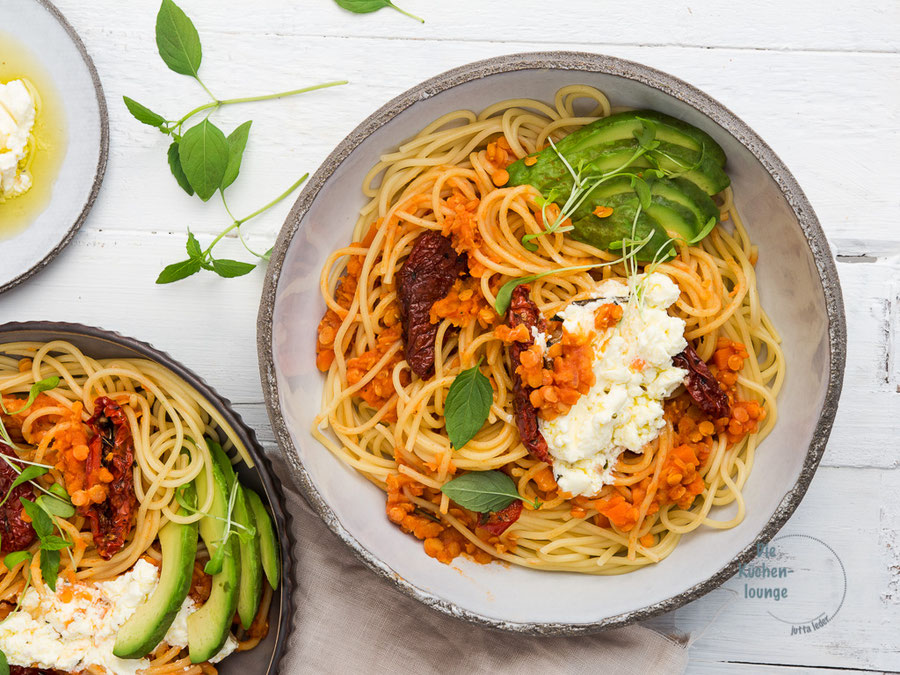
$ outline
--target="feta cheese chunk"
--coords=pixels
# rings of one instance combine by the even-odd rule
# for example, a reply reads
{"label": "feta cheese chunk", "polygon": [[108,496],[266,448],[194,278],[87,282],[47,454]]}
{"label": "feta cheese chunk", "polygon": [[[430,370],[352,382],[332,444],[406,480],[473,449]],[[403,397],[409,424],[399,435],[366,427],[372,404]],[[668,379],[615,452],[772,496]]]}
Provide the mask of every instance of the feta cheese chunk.
{"label": "feta cheese chunk", "polygon": [[0,83],[0,201],[23,194],[32,186],[31,174],[21,168],[20,163],[25,159],[28,148],[28,142],[35,120],[36,112],[35,103],[30,92],[22,80],[13,80],[5,84]]}
{"label": "feta cheese chunk", "polygon": [[[540,420],[539,426],[554,459],[553,468],[560,489],[573,495],[591,496],[597,494],[601,487],[613,482],[612,471],[624,450],[641,453],[645,445],[654,440],[665,425],[663,403],[683,381],[687,371],[673,366],[672,358],[686,347],[684,321],[668,314],[667,308],[676,302],[680,294],[677,285],[665,274],[653,273],[629,278],[628,283],[618,280],[607,280],[598,284],[592,301],[584,304],[571,304],[560,313],[564,329],[572,334],[585,335],[593,334],[593,368],[595,383],[588,392],[580,397],[567,414],[551,420]],[[618,303],[623,309],[623,316],[616,325],[600,330],[595,329],[595,310],[607,303]]]}

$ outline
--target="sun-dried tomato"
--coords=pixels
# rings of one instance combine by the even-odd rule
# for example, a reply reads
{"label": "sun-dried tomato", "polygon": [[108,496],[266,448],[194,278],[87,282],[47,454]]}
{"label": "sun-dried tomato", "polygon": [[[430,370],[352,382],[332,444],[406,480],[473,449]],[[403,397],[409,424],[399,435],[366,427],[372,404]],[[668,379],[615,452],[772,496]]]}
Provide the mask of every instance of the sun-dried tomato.
{"label": "sun-dried tomato", "polygon": [[98,502],[93,500],[78,510],[90,520],[93,539],[101,557],[109,559],[124,546],[125,538],[131,528],[133,516],[137,503],[134,490],[133,476],[134,446],[129,424],[124,412],[118,404],[106,397],[98,397],[94,403],[94,414],[87,422],[95,435],[91,441],[86,462],[86,475],[85,486],[89,496],[95,489],[106,492],[105,498]]}
{"label": "sun-dried tomato", "polygon": [[685,350],[673,358],[673,365],[688,371],[685,381],[685,386],[690,396],[701,410],[714,419],[730,417],[730,406],[727,394],[722,389],[719,382],[712,374],[707,364],[703,361],[692,347],[688,345]]}
{"label": "sun-dried tomato", "polygon": [[60,671],[48,669],[26,667],[14,665],[9,665],[9,671],[10,675],[54,675]]}
{"label": "sun-dried tomato", "polygon": [[479,525],[495,536],[499,536],[515,522],[519,519],[523,509],[523,504],[518,498],[509,505],[500,511],[490,513]]}
{"label": "sun-dried tomato", "polygon": [[508,348],[511,365],[511,374],[513,382],[513,398],[517,427],[524,446],[535,459],[552,464],[546,441],[539,430],[537,409],[530,400],[531,388],[524,384],[517,370],[521,362],[521,354],[534,344],[532,328],[543,330],[544,322],[537,307],[530,297],[530,289],[524,285],[519,285],[513,291],[509,308],[507,322],[511,330],[522,324],[528,329],[528,341],[513,341]]}
{"label": "sun-dried tomato", "polygon": [[[27,549],[35,540],[36,535],[32,525],[22,519],[22,509],[21,498],[33,499],[33,490],[27,482],[14,488],[0,509],[0,550],[3,554]],[[10,487],[18,475],[6,460],[0,459],[0,500],[10,492]],[[17,457],[13,450],[7,445],[0,443],[0,452],[7,457],[13,459],[13,463],[21,469],[25,466],[14,461]]]}
{"label": "sun-dried tomato", "polygon": [[467,256],[456,252],[450,239],[437,232],[429,231],[419,236],[411,252],[398,274],[398,293],[406,359],[412,371],[422,379],[428,379],[434,372],[435,340],[440,325],[430,322],[431,307],[449,293],[455,280],[465,273],[467,268]]}

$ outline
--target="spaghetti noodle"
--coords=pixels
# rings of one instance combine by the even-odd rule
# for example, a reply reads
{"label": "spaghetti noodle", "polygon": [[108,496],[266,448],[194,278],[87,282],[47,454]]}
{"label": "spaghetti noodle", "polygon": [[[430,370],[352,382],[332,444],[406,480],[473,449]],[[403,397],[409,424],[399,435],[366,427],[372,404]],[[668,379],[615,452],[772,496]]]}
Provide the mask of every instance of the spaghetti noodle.
{"label": "spaghetti noodle", "polygon": [[[325,374],[323,404],[312,431],[325,447],[387,493],[387,516],[404,530],[423,540],[426,553],[446,563],[463,553],[480,562],[498,560],[531,568],[601,574],[619,574],[665,559],[684,534],[701,527],[731,528],[743,520],[745,507],[741,491],[751,471],[757,446],[777,421],[776,398],[785,374],[779,336],[761,306],[754,268],[757,252],[735,207],[730,187],[714,197],[723,221],[696,246],[676,242],[677,255],[653,267],[676,283],[681,294],[669,313],[685,321],[684,337],[711,371],[731,402],[730,418],[710,419],[681,391],[665,403],[665,428],[640,453],[623,452],[613,473],[614,482],[590,497],[561,493],[549,465],[529,455],[516,427],[512,371],[494,301],[506,281],[535,274],[529,294],[547,320],[572,303],[591,299],[599,280],[624,279],[635,271],[620,255],[574,240],[561,231],[545,232],[546,203],[531,185],[506,186],[508,163],[536,152],[581,127],[614,112],[603,92],[580,84],[558,90],[553,105],[530,99],[503,100],[478,114],[465,110],[445,114],[377,163],[364,179],[363,192],[369,200],[355,225],[352,244],[331,253],[323,268],[320,290],[328,308],[318,330],[317,365]],[[431,320],[437,327],[434,376],[424,379],[412,376],[401,339],[397,276],[420,234],[441,232],[468,256],[469,277],[457,280],[446,297],[432,305]],[[500,536],[485,529],[482,517],[451,502],[439,489],[460,472],[502,470],[514,480],[525,507],[520,518]],[[460,449],[450,446],[443,415],[449,387],[459,373],[478,364],[493,386],[489,418],[479,433]],[[523,246],[522,236],[534,235],[535,252]],[[730,514],[719,520],[712,512],[730,506]],[[582,266],[610,263],[592,271]]]}

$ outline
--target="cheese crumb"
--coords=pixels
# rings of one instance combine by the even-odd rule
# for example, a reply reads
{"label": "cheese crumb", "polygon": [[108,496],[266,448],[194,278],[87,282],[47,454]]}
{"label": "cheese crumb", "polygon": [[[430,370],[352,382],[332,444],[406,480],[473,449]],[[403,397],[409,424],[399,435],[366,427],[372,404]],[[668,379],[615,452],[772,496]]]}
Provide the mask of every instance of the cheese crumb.
{"label": "cheese crumb", "polygon": [[35,120],[36,112],[35,103],[30,92],[22,80],[13,80],[5,84],[0,83],[0,202],[22,194],[31,188],[32,180],[30,173],[22,168],[22,162],[26,157],[29,139]]}

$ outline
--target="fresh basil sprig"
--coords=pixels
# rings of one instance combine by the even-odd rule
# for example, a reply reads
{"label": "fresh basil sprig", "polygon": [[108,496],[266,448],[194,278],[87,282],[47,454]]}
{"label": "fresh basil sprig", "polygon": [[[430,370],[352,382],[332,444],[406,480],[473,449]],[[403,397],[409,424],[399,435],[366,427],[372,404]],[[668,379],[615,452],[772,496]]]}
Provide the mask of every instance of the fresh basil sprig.
{"label": "fresh basil sprig", "polygon": [[[53,534],[53,522],[51,516],[36,502],[20,498],[21,503],[31,521],[36,534],[40,542],[40,565],[42,577],[49,588],[55,592],[60,560],[60,555],[59,551],[71,547],[73,543]],[[18,552],[26,554],[25,558],[21,558],[16,562],[21,562],[31,556],[28,552]]]}
{"label": "fresh basil sprig", "polygon": [[27,411],[33,404],[39,394],[49,391],[59,386],[60,378],[56,376],[52,376],[36,382],[30,388],[28,397],[24,406],[18,409],[11,411],[7,409],[0,396],[0,408],[6,415],[16,415]]}
{"label": "fresh basil sprig", "polygon": [[359,14],[371,13],[386,8],[391,8],[424,24],[424,19],[408,12],[400,8],[389,0],[334,0],[340,7],[351,12]]}
{"label": "fresh basil sprig", "polygon": [[452,382],[446,399],[444,413],[445,425],[453,447],[457,449],[461,448],[478,433],[487,419],[493,399],[493,390],[489,380],[480,370],[481,358],[476,366],[459,373]]}
{"label": "fresh basil sprig", "polygon": [[[226,105],[276,99],[345,84],[343,80],[267,95],[225,99],[216,98],[200,77],[199,72],[202,61],[202,48],[198,32],[190,18],[171,0],[162,0],[156,23],[156,41],[159,55],[171,71],[194,78],[209,96],[211,101],[198,106],[179,118],[171,120],[129,97],[123,97],[125,106],[134,118],[172,138],[166,154],[169,168],[178,185],[190,196],[195,195],[206,202],[218,192],[226,211],[232,222],[203,250],[192,234],[188,236],[188,259],[168,265],[157,278],[156,283],[163,284],[186,278],[202,270],[207,270],[226,278],[242,276],[255,269],[256,264],[216,258],[212,249],[229,233],[236,230],[239,236],[241,225],[264,212],[290,195],[306,180],[306,175],[294,182],[288,190],[249,216],[238,218],[231,213],[225,198],[225,191],[238,177],[244,151],[248,141],[251,121],[244,122],[228,136],[207,118],[185,130],[186,123],[197,115],[211,112]],[[250,248],[240,236],[241,242],[250,254],[262,260],[268,260],[270,252],[258,253]]]}
{"label": "fresh basil sprig", "polygon": [[[460,506],[475,512],[484,513],[497,512],[507,507],[517,499],[522,499],[518,492],[514,481],[506,474],[499,470],[469,472],[446,483],[441,487],[441,491]],[[533,505],[535,509],[540,508],[540,503],[535,501]]]}

